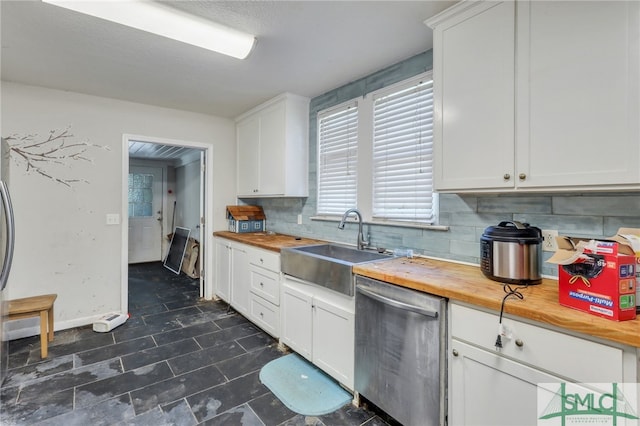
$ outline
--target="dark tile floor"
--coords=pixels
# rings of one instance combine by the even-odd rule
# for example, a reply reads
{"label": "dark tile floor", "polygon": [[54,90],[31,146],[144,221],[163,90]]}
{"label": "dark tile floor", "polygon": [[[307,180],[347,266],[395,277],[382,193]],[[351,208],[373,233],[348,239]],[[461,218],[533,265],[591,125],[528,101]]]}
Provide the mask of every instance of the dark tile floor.
{"label": "dark tile floor", "polygon": [[46,360],[39,359],[39,337],[10,341],[9,371],[0,394],[2,407],[0,421],[2,425],[246,425],[365,425],[369,426],[388,425],[380,417],[368,410],[348,405],[330,414],[318,417],[306,417],[290,411],[259,381],[258,373],[262,366],[284,354],[277,350],[277,342],[221,302],[199,300],[197,282],[182,274],[178,276],[164,268],[160,262],[129,266],[129,302],[131,318],[123,325],[108,333],[95,333],[90,326],[56,332]]}

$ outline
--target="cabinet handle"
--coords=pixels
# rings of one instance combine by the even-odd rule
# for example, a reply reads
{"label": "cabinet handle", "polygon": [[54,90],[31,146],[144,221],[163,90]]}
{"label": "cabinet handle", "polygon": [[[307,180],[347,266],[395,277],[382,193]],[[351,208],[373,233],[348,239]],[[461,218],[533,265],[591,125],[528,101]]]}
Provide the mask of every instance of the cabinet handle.
{"label": "cabinet handle", "polygon": [[263,263],[264,261],[261,257],[260,259],[260,263]]}
{"label": "cabinet handle", "polygon": [[520,339],[516,339],[515,342],[516,346],[521,347],[525,346],[524,345],[524,342]]}
{"label": "cabinet handle", "polygon": [[525,173],[520,173],[519,175],[519,179],[522,180],[526,180],[526,176],[527,177]]}
{"label": "cabinet handle", "polygon": [[453,356],[457,357],[459,354],[459,352],[455,349],[454,348],[452,352]]}
{"label": "cabinet handle", "polygon": [[260,286],[263,287],[264,285],[264,283],[262,282],[260,282]]}
{"label": "cabinet handle", "polygon": [[259,314],[261,318],[264,316],[263,312],[259,312],[261,313]]}
{"label": "cabinet handle", "polygon": [[510,174],[506,173],[503,175],[503,179],[506,181],[510,180],[511,177]]}

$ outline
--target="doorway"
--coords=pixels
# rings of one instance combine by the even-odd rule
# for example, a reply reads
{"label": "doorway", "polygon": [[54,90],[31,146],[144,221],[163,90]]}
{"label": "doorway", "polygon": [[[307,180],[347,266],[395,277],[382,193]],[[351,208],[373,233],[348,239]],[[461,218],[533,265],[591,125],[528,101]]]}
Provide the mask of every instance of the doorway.
{"label": "doorway", "polygon": [[[123,135],[123,183],[121,287],[121,312],[128,312],[128,263],[163,261],[170,244],[170,236],[175,226],[186,226],[192,229],[191,237],[198,240],[198,269],[200,297],[208,298],[212,293],[212,281],[207,272],[212,269],[212,260],[207,259],[208,248],[213,247],[212,233],[206,231],[208,213],[213,210],[212,185],[207,184],[207,171],[212,169],[213,157],[211,144],[134,135]],[[176,203],[186,198],[190,201],[184,208],[176,213]]]}

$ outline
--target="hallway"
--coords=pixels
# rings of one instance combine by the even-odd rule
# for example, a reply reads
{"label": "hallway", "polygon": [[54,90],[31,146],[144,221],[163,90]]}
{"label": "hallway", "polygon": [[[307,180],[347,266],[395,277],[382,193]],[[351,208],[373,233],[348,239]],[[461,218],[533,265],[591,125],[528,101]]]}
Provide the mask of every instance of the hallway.
{"label": "hallway", "polygon": [[370,411],[348,405],[333,413],[318,417],[306,417],[290,411],[259,381],[259,369],[268,362],[284,355],[276,349],[277,342],[221,302],[200,301],[198,297],[198,282],[182,274],[176,275],[164,268],[160,262],[129,266],[129,302],[131,318],[123,325],[108,333],[96,333],[88,326],[57,332],[50,346],[48,360],[41,361],[39,355],[39,337],[31,337],[10,342],[9,372],[1,393],[3,411],[0,420],[1,425],[241,425],[387,425]]}

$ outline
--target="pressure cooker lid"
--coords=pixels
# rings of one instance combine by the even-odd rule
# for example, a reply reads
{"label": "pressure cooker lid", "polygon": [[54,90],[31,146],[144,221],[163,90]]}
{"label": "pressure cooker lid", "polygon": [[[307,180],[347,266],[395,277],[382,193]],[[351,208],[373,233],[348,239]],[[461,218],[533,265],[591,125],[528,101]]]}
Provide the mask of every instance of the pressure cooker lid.
{"label": "pressure cooker lid", "polygon": [[502,239],[519,239],[517,240],[528,239],[541,240],[541,232],[539,228],[530,226],[528,223],[522,223],[518,221],[504,221],[495,226],[491,226],[485,229],[483,237]]}

